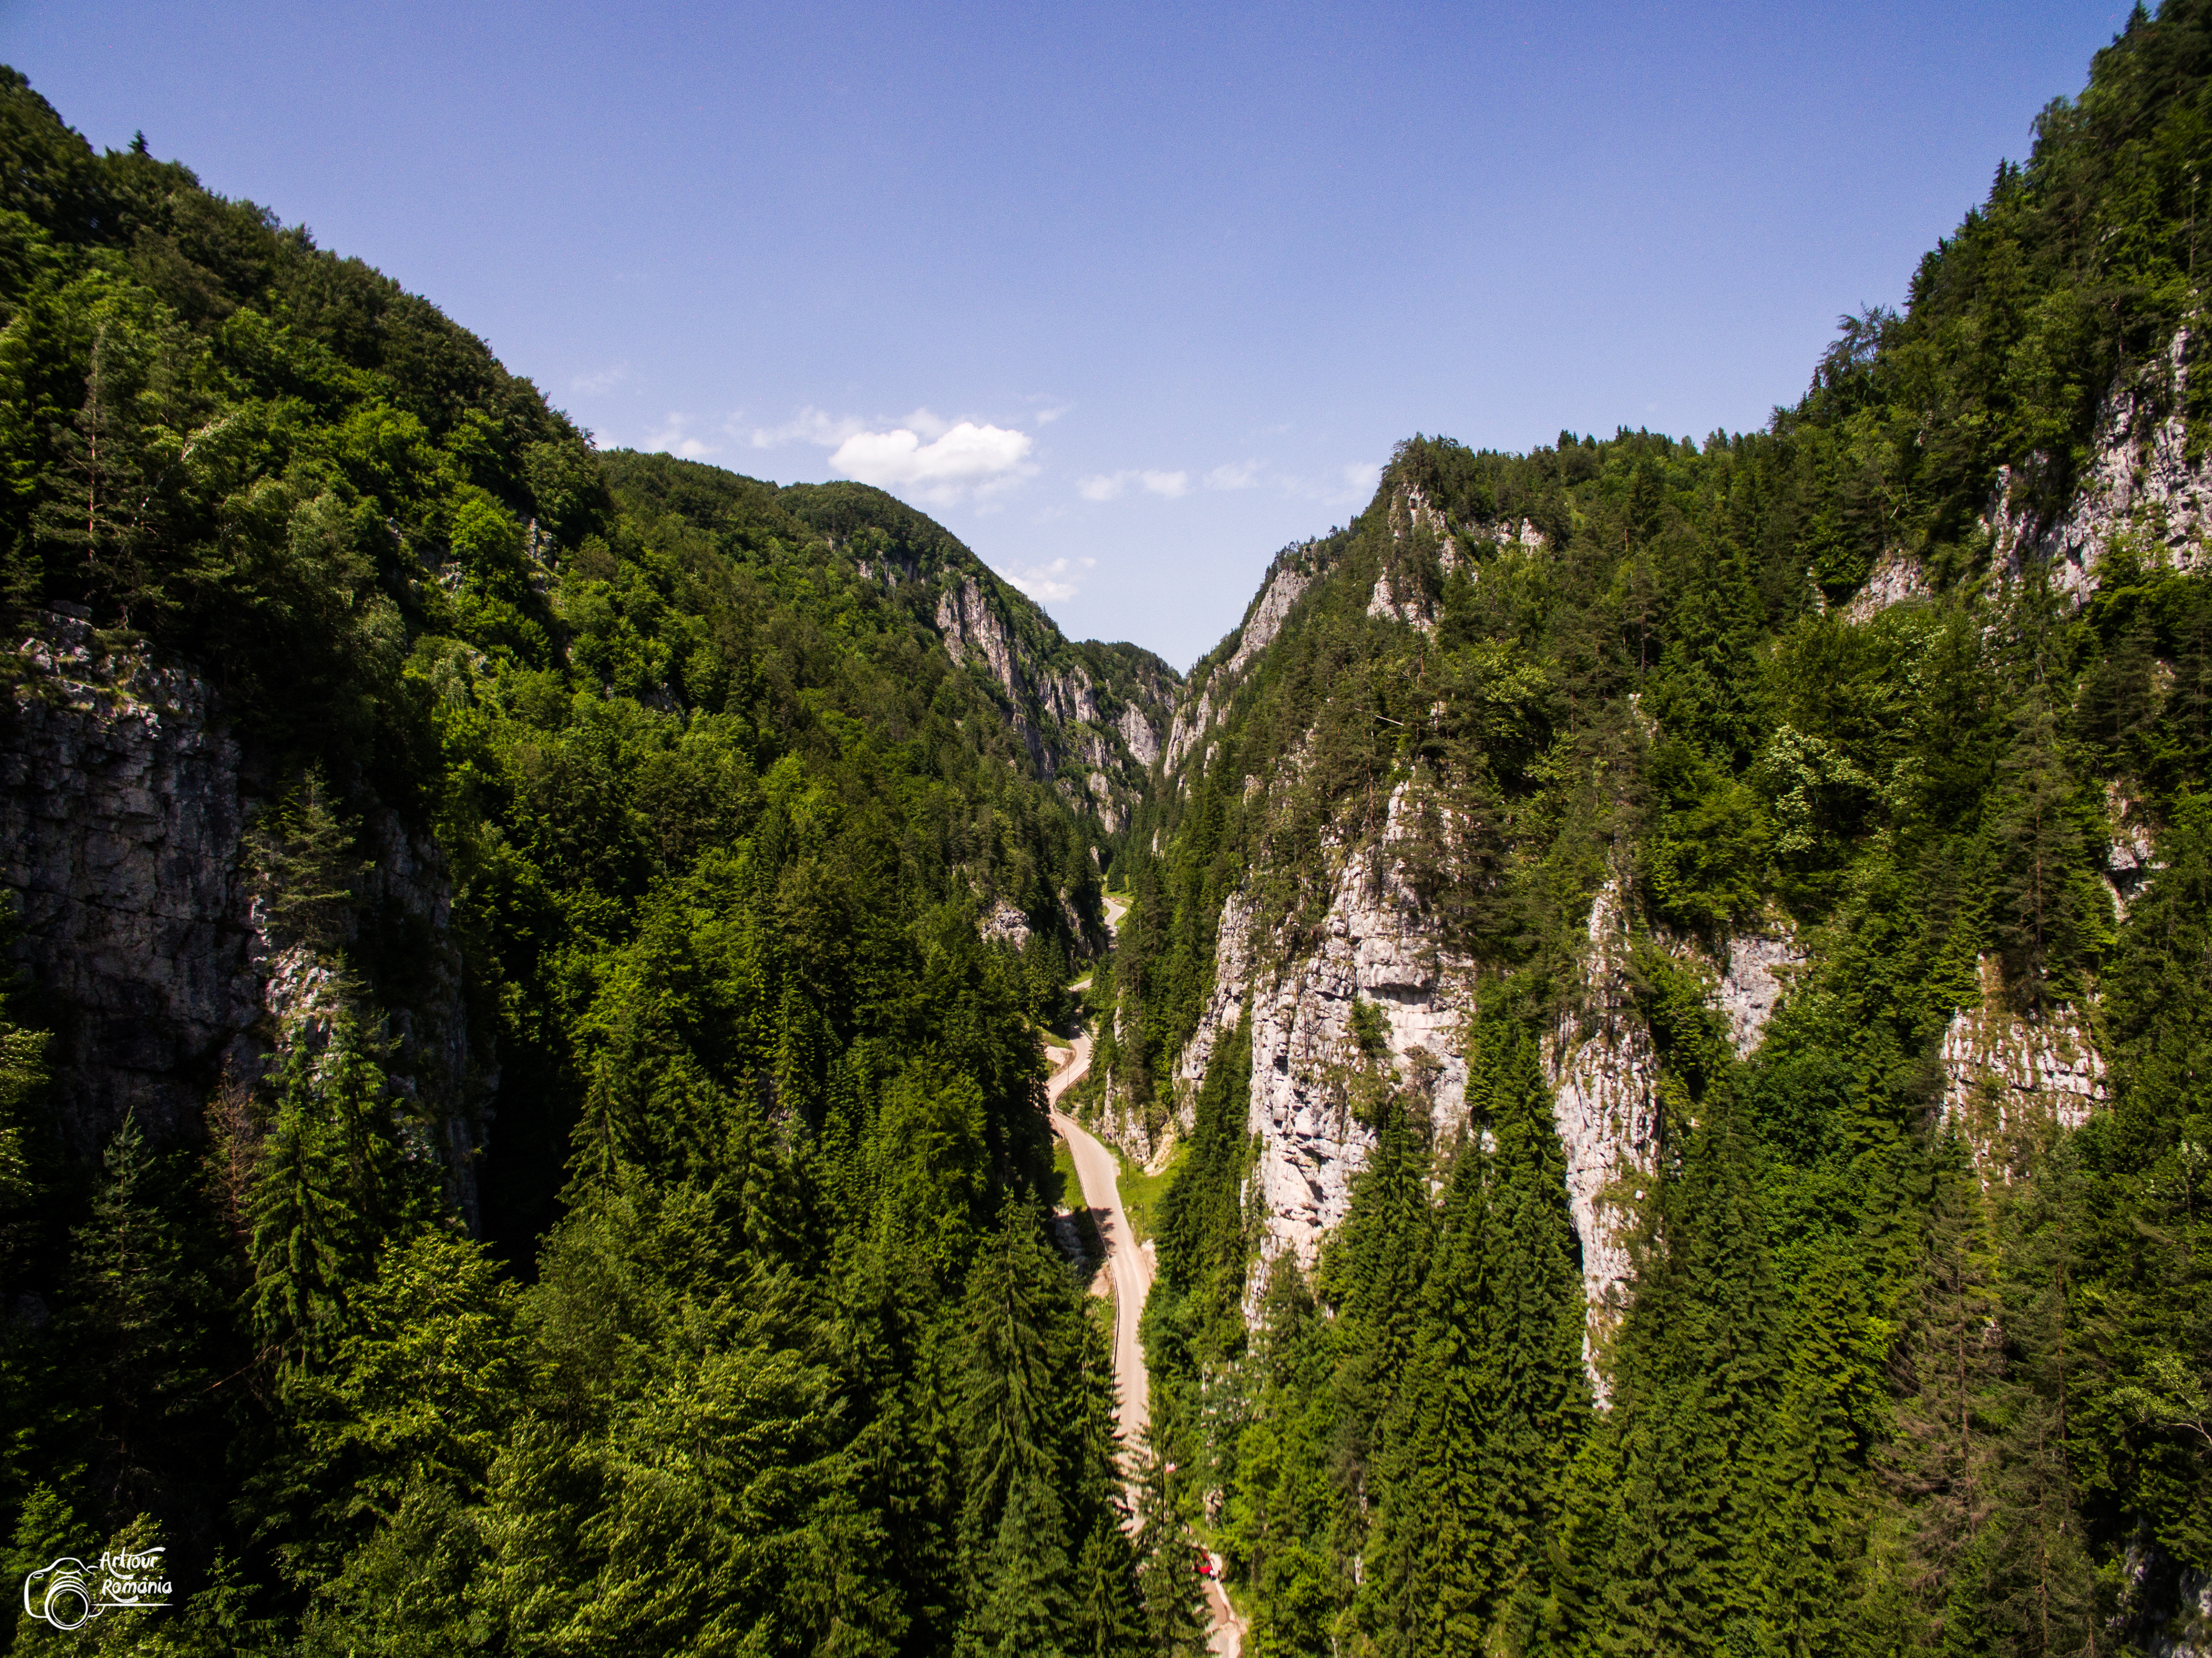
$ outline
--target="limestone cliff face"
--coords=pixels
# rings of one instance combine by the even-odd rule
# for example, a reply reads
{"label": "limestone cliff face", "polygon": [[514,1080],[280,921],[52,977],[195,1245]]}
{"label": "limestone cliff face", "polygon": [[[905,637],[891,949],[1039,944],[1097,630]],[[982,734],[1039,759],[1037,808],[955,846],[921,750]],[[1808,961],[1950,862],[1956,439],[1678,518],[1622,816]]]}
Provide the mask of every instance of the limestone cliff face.
{"label": "limestone cliff face", "polygon": [[[1352,1181],[1367,1163],[1375,1137],[1352,1111],[1358,1053],[1351,1017],[1357,1001],[1381,1012],[1387,1048],[1379,1065],[1418,1095],[1440,1140],[1452,1139],[1468,1125],[1466,1030],[1473,1000],[1473,964],[1443,944],[1436,920],[1409,879],[1404,845],[1423,813],[1413,785],[1401,785],[1390,796],[1385,825],[1374,844],[1332,849],[1333,894],[1315,948],[1286,958],[1249,892],[1231,896],[1219,920],[1212,990],[1176,1072],[1185,1109],[1249,995],[1252,1018],[1252,1067],[1247,1087],[1247,1122],[1260,1148],[1246,1200],[1260,1211],[1261,1261],[1289,1253],[1310,1267],[1327,1235],[1347,1213]],[[1578,992],[1542,1045],[1590,1309],[1591,1368],[1624,1303],[1630,1266],[1626,1234],[1656,1138],[1656,1053],[1632,999],[1622,884],[1614,880],[1600,891],[1591,910]]]}
{"label": "limestone cliff face", "polygon": [[1441,580],[1466,562],[1465,552],[1443,515],[1419,485],[1407,483],[1395,488],[1388,507],[1389,547],[1370,593],[1366,612],[1371,617],[1400,622],[1431,633],[1437,626],[1438,587]]}
{"label": "limestone cliff face", "polygon": [[1595,1358],[1624,1310],[1632,1268],[1627,1237],[1658,1137],[1657,1058],[1648,1030],[1636,1010],[1628,972],[1630,942],[1624,882],[1616,875],[1596,893],[1588,921],[1581,987],[1544,1043],[1544,1060],[1554,1090],[1553,1116],[1565,1157],[1569,1207],[1579,1241],[1588,1313],[1584,1358],[1602,1395],[1605,1382]]}
{"label": "limestone cliff face", "polygon": [[[1008,721],[1042,776],[1060,780],[1062,793],[1077,807],[1095,812],[1109,833],[1120,830],[1141,793],[1146,774],[1158,756],[1175,687],[1170,677],[1139,661],[1109,662],[1092,647],[1068,647],[1052,637],[1060,648],[1048,652],[1024,638],[995,589],[977,575],[948,571],[941,576],[933,619],[946,650],[957,663],[980,666],[1003,695]],[[896,582],[897,567],[886,567],[886,578]]]}
{"label": "limestone cliff face", "polygon": [[1954,1013],[1942,1041],[1941,1057],[1945,1076],[1943,1117],[1961,1126],[1983,1163],[2001,1166],[2009,1137],[2045,1122],[2078,1128],[2108,1097],[2104,1062],[2087,1021],[2077,1008],[2063,1005],[2033,1013],[2009,1009],[1994,962],[1980,963],[1981,1004]]}
{"label": "limestone cliff face", "polygon": [[[2188,386],[2190,330],[2182,329],[2159,358],[2127,375],[2108,392],[2100,413],[2089,457],[2069,505],[2056,518],[2035,511],[2015,486],[2010,467],[1999,469],[1985,525],[1992,538],[1992,567],[2000,579],[2017,581],[2031,564],[2045,562],[2052,588],[2077,603],[2087,598],[2104,559],[2115,546],[2127,544],[2148,567],[2198,572],[2212,565],[2212,452],[2190,458],[2185,409]],[[1894,549],[1884,554],[1844,612],[1852,622],[1863,621],[1889,604],[1928,595],[1925,574],[1911,556]]]}
{"label": "limestone cliff face", "polygon": [[1526,518],[1516,525],[1503,522],[1474,527],[1463,536],[1453,530],[1445,516],[1419,484],[1401,482],[1394,487],[1387,511],[1390,540],[1365,610],[1370,617],[1399,622],[1431,634],[1439,620],[1442,584],[1455,571],[1464,568],[1479,578],[1479,566],[1471,550],[1471,544],[1540,549],[1546,544],[1543,537]]}
{"label": "limestone cliff face", "polygon": [[1407,878],[1402,845],[1415,815],[1407,785],[1392,795],[1383,831],[1376,845],[1337,851],[1332,894],[1316,950],[1291,960],[1275,960],[1249,899],[1239,896],[1226,905],[1218,931],[1213,988],[1198,1029],[1177,1066],[1180,1092],[1188,1101],[1249,993],[1252,1004],[1252,1068],[1249,1084],[1249,1122],[1261,1145],[1254,1187],[1264,1208],[1263,1260],[1289,1250],[1310,1266],[1321,1240],[1347,1211],[1352,1178],[1365,1163],[1374,1136],[1353,1114],[1351,1078],[1359,1056],[1350,1019],[1355,1001],[1370,1002],[1382,1016],[1388,1046],[1384,1064],[1419,1093],[1440,1135],[1465,1126],[1467,1070],[1462,1053],[1467,963],[1438,947],[1426,908]]}
{"label": "limestone cliff face", "polygon": [[[13,680],[0,714],[0,872],[21,922],[13,956],[36,987],[35,1011],[55,1032],[49,1055],[58,1118],[69,1151],[89,1160],[129,1112],[157,1139],[190,1137],[210,1093],[226,1074],[252,1081],[284,1042],[317,1039],[333,1007],[335,963],[298,947],[276,948],[242,854],[248,826],[276,782],[260,757],[223,726],[211,689],[188,669],[107,643],[77,616],[52,614],[8,653]],[[455,1199],[473,1215],[472,1161],[494,1077],[483,1041],[472,1044],[463,999],[461,957],[447,927],[451,887],[436,848],[380,807],[364,813],[357,848],[365,863],[356,912],[408,938],[414,990],[392,1013],[390,1077],[438,1140]]]}
{"label": "limestone cliff face", "polygon": [[2030,559],[2047,559],[2052,585],[2077,601],[2087,597],[2105,556],[2122,538],[2130,542],[2147,564],[2201,571],[2209,562],[2204,537],[2212,525],[2212,457],[2189,458],[2184,413],[2187,389],[2189,330],[2178,331],[2165,355],[2113,389],[2101,410],[2090,460],[2068,511],[2054,521],[2044,521],[2014,501],[2008,473],[2001,473],[1993,527],[1997,569],[2015,578]]}
{"label": "limestone cliff face", "polygon": [[1865,584],[1844,609],[1846,620],[1861,624],[1892,604],[1928,597],[1930,591],[1923,571],[1917,562],[1894,549],[1881,556]]}
{"label": "limestone cliff face", "polygon": [[1718,1006],[1728,1021],[1731,1042],[1740,1058],[1748,1058],[1759,1044],[1766,1027],[1796,972],[1808,959],[1787,920],[1771,915],[1732,936],[1717,992]]}

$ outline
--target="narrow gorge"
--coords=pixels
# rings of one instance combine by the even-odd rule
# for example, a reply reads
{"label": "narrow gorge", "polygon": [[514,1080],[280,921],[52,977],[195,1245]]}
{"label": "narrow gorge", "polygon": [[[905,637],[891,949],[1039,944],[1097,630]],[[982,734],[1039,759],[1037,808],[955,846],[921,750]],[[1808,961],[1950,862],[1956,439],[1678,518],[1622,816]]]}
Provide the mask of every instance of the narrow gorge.
{"label": "narrow gorge", "polygon": [[2006,1655],[2212,1652],[2212,518],[2194,179],[2212,147],[2212,3],[2136,14],[1911,280],[1904,306],[1845,317],[1802,393],[1755,431],[1572,433],[1513,452],[1407,436],[1352,522],[1277,554],[1235,628],[1185,672],[1136,645],[1078,640],[927,513],[860,483],[776,484],[674,455],[604,448],[427,300],[139,148],[96,153],[14,71],[0,72],[0,1527],[21,1570],[161,1549],[179,1590],[69,1643],[27,1595],[0,1635],[21,1652],[1002,1655]]}

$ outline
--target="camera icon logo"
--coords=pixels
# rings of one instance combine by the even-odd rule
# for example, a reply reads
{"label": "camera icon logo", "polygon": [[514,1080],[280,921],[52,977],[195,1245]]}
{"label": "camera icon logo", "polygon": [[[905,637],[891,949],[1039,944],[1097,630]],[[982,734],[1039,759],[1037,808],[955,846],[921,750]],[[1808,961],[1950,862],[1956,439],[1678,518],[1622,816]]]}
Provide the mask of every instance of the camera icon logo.
{"label": "camera icon logo", "polygon": [[64,1556],[46,1568],[29,1572],[23,1582],[24,1612],[64,1631],[76,1631],[102,1610],[93,1586],[89,1570],[82,1560]]}

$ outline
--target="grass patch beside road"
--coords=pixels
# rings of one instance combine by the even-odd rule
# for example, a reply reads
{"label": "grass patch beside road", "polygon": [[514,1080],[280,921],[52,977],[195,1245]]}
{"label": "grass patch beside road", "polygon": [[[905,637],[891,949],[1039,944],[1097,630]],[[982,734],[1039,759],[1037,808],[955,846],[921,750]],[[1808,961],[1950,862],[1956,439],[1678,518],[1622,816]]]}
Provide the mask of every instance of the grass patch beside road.
{"label": "grass patch beside road", "polygon": [[1057,1187],[1054,1199],[1057,1205],[1073,1210],[1085,1207],[1085,1199],[1069,1146],[1065,1139],[1055,1134],[1054,1138],[1054,1169]]}
{"label": "grass patch beside road", "polygon": [[1059,1190],[1055,1203],[1071,1212],[1078,1244],[1090,1269],[1094,1269],[1105,1260],[1105,1247],[1096,1218],[1088,1206],[1066,1141],[1055,1135],[1054,1170]]}
{"label": "grass patch beside road", "polygon": [[1148,1175],[1139,1165],[1122,1154],[1118,1147],[1113,1148],[1118,1163],[1117,1184],[1121,1206],[1139,1246],[1155,1236],[1160,1206],[1186,1153],[1180,1144],[1168,1164],[1158,1174]]}

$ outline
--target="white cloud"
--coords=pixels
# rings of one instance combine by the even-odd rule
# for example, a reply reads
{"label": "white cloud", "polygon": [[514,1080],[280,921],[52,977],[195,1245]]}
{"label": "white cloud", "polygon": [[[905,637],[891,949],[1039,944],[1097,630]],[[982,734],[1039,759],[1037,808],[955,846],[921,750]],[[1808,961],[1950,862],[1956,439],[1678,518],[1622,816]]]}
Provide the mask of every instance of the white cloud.
{"label": "white cloud", "polygon": [[[932,416],[887,431],[859,430],[844,438],[830,458],[830,465],[849,477],[879,488],[909,490],[933,504],[949,504],[972,495],[979,498],[1002,490],[1037,469],[1027,460],[1035,441],[1027,433],[964,421],[946,426]],[[921,430],[933,425],[939,429],[925,442]]]}
{"label": "white cloud", "polygon": [[1074,560],[1061,556],[1045,565],[1018,570],[1003,570],[1000,572],[1011,584],[1039,604],[1058,603],[1074,597],[1079,590],[1077,580],[1068,579],[1095,567],[1096,560],[1086,558]]}
{"label": "white cloud", "polygon": [[672,411],[666,417],[662,429],[646,437],[641,446],[648,452],[661,451],[684,459],[696,459],[718,452],[717,447],[686,433],[690,416]]}
{"label": "white cloud", "polygon": [[1256,460],[1247,460],[1243,462],[1217,466],[1206,474],[1204,481],[1207,488],[1222,490],[1232,490],[1250,488],[1259,483],[1266,464]]}
{"label": "white cloud", "polygon": [[625,361],[597,373],[573,377],[570,382],[571,392],[600,396],[630,377],[632,370],[630,362]]}
{"label": "white cloud", "polygon": [[1078,493],[1086,501],[1103,501],[1118,499],[1133,485],[1149,493],[1171,499],[1180,498],[1190,491],[1190,478],[1188,471],[1127,469],[1109,474],[1091,475],[1077,480]]}
{"label": "white cloud", "polygon": [[1364,499],[1370,495],[1379,483],[1382,469],[1380,463],[1351,463],[1343,467],[1342,474],[1347,491],[1351,495]]}

